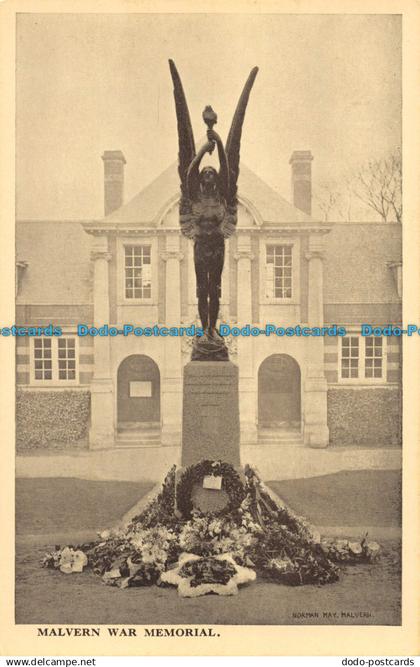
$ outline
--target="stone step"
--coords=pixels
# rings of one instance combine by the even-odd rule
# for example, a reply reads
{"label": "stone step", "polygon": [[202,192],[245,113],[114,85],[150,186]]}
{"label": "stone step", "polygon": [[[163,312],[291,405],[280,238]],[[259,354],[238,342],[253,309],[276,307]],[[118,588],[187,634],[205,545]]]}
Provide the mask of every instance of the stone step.
{"label": "stone step", "polygon": [[129,438],[134,437],[147,438],[151,436],[154,437],[154,436],[159,437],[161,432],[160,429],[151,429],[131,430],[127,430],[129,431],[118,429],[116,434],[120,437]]}
{"label": "stone step", "polygon": [[288,422],[280,423],[282,422],[274,423],[269,423],[263,422],[257,424],[257,428],[261,431],[275,431],[294,432],[296,433],[301,431],[301,425],[294,422]]}
{"label": "stone step", "polygon": [[258,439],[261,442],[269,441],[286,442],[298,442],[302,441],[302,437],[298,436],[284,437],[285,436],[280,437],[274,436],[262,436],[264,437],[259,436]]}
{"label": "stone step", "polygon": [[155,441],[156,440],[135,440],[117,439],[115,444],[117,449],[132,449],[145,448],[156,447],[160,442],[159,440]]}
{"label": "stone step", "polygon": [[118,432],[142,431],[155,431],[160,430],[160,422],[123,422],[118,424]]}
{"label": "stone step", "polygon": [[270,440],[269,439],[265,440],[258,440],[258,444],[262,446],[269,445],[278,445],[282,446],[293,445],[298,445],[303,444],[303,440],[282,440],[274,439]]}
{"label": "stone step", "polygon": [[303,446],[303,440],[289,441],[269,440],[261,441],[259,440],[257,444],[262,447],[270,446],[289,447],[287,446],[298,447]]}
{"label": "stone step", "polygon": [[258,430],[258,438],[274,438],[272,437],[283,439],[293,439],[298,438],[299,440],[302,436],[301,432],[291,431],[293,432],[281,431],[276,431],[272,430],[268,431],[264,431]]}
{"label": "stone step", "polygon": [[133,443],[142,442],[157,444],[159,444],[160,440],[160,433],[156,434],[118,434],[116,438],[116,443],[118,444],[121,442]]}
{"label": "stone step", "polygon": [[268,444],[303,444],[303,438],[301,434],[296,432],[274,431],[260,432],[258,434],[258,443],[263,445]]}

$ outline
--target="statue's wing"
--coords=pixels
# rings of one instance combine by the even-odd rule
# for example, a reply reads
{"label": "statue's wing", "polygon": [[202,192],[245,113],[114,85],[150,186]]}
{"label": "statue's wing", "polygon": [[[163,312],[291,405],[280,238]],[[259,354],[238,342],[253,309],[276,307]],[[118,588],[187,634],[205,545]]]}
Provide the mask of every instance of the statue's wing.
{"label": "statue's wing", "polygon": [[240,145],[243,123],[250,93],[258,71],[258,67],[254,67],[251,71],[247,80],[236,108],[231,127],[226,144],[226,152],[229,168],[229,192],[227,198],[228,203],[234,203],[237,191],[237,182],[239,174]]}
{"label": "statue's wing", "polygon": [[174,62],[170,58],[169,65],[174,87],[174,95],[177,119],[179,147],[179,163],[178,170],[181,182],[181,190],[183,195],[187,195],[187,172],[190,165],[196,154],[194,138],[189,112],[185,95],[179,74]]}

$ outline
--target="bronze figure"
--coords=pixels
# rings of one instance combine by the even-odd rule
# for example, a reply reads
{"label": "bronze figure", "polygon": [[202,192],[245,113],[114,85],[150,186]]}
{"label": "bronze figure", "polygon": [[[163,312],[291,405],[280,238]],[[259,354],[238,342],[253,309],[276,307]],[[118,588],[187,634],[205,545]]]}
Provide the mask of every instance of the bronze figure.
{"label": "bronze figure", "polygon": [[[181,197],[179,207],[181,232],[187,237],[194,240],[194,256],[199,314],[204,334],[193,350],[193,358],[228,359],[227,350],[216,328],[218,317],[221,292],[221,279],[224,261],[224,240],[235,232],[237,220],[237,183],[239,172],[240,144],[243,122],[250,93],[258,71],[257,67],[253,68],[245,85],[237,106],[225,148],[220,137],[214,129],[218,117],[209,105],[203,110],[203,119],[207,126],[207,141],[197,153],[187,103],[179,74],[173,61],[169,60],[170,69],[174,87],[174,94],[177,118],[179,145],[179,165],[178,170],[181,182]],[[217,146],[220,167],[218,171],[209,165],[200,169],[201,161],[206,153],[211,154]]]}

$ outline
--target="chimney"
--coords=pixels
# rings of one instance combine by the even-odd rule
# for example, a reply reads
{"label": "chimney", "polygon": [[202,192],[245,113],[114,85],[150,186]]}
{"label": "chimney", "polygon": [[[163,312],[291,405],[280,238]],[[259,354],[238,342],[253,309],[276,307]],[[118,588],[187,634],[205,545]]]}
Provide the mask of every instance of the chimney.
{"label": "chimney", "polygon": [[307,150],[297,150],[292,153],[289,163],[292,167],[292,194],[294,206],[305,212],[306,214],[311,215],[311,162],[313,158],[311,151]]}
{"label": "chimney", "polygon": [[112,151],[105,151],[102,157],[104,164],[104,206],[105,216],[120,208],[123,203],[124,175],[124,165],[127,163],[121,150],[114,150]]}

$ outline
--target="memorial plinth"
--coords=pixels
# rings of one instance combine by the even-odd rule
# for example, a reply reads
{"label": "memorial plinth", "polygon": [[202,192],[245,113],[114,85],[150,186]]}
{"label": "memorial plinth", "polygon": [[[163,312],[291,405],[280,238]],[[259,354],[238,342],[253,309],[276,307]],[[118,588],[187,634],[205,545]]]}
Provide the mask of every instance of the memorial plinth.
{"label": "memorial plinth", "polygon": [[239,414],[238,367],[229,361],[217,361],[213,362],[197,361],[191,361],[184,367],[183,394],[183,416],[181,465],[186,467],[197,463],[203,460],[219,460],[239,466],[240,462],[240,435]]}

